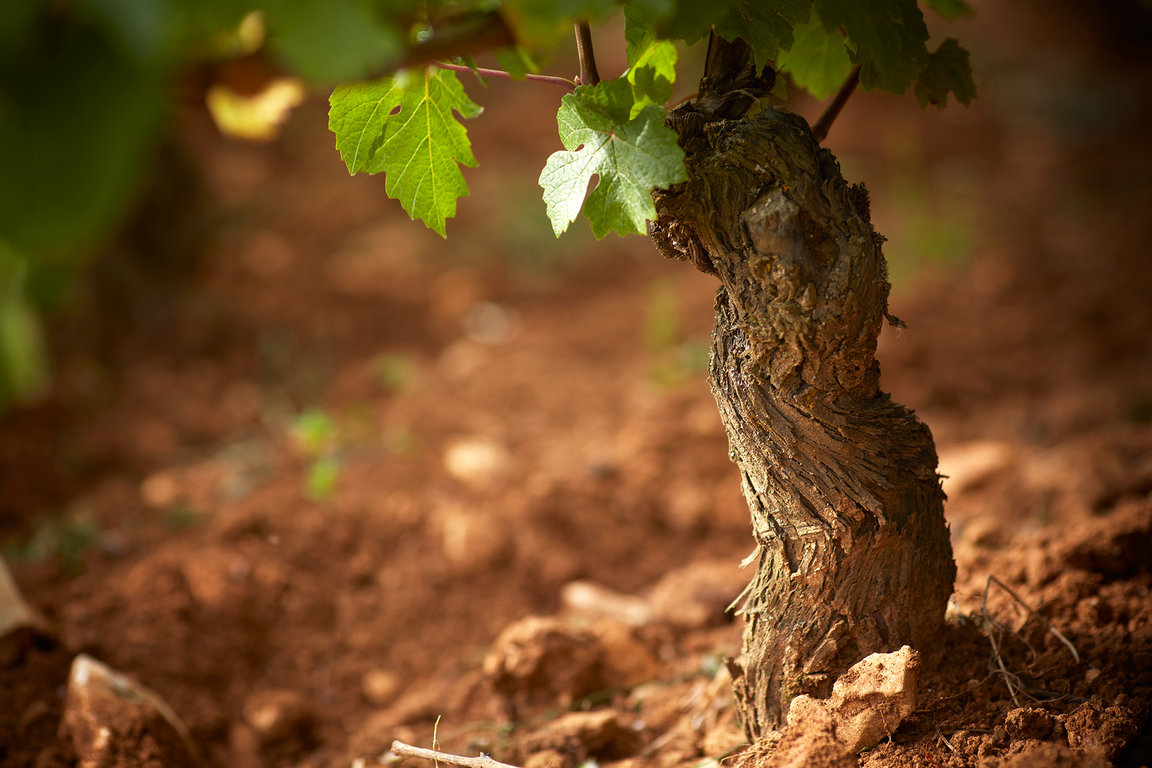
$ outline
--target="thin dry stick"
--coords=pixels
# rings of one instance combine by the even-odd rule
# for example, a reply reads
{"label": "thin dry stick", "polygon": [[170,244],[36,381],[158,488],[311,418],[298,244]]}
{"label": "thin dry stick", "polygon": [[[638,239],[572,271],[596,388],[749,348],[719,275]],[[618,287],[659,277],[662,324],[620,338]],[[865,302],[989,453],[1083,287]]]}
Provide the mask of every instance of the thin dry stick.
{"label": "thin dry stick", "polygon": [[1002,677],[1009,691],[1012,701],[1018,708],[1020,705],[1017,695],[1017,690],[1023,690],[1023,685],[1018,676],[1013,673],[1009,672],[1004,663],[999,644],[997,634],[994,630],[989,630],[989,638],[993,651],[993,655]]}
{"label": "thin dry stick", "polygon": [[438,751],[412,746],[396,739],[392,744],[390,750],[392,754],[402,758],[413,758],[433,761],[434,764],[442,764],[456,766],[463,768],[518,768],[518,767],[497,761],[483,753],[476,757],[467,757],[444,753]]}
{"label": "thin dry stick", "polygon": [[[988,597],[992,585],[996,584],[1027,612],[1027,619],[1036,614],[1034,610],[1009,587],[993,574],[988,574],[981,607],[981,615],[984,620],[996,664],[1007,687],[1014,704],[1020,706],[1017,691],[1024,691],[1025,687],[1019,677],[1007,669],[1001,653],[1000,636],[998,631],[1000,624],[993,619],[988,609]],[[1076,663],[1080,661],[1079,653],[1073,644],[1060,632],[1045,622],[1046,629],[1061,641],[1069,651]],[[1035,649],[1031,650],[1035,658]]]}
{"label": "thin dry stick", "polygon": [[[988,589],[992,583],[996,584],[1016,601],[1022,607],[1026,610],[1029,618],[1036,612],[1008,586],[993,574],[989,574],[985,592],[985,605],[987,600]],[[1044,622],[1046,630],[1057,638],[1069,651],[1076,664],[1080,663],[1080,656],[1074,644],[1064,635],[1060,631]]]}
{"label": "thin dry stick", "polygon": [[1014,704],[1019,708],[1020,704],[1017,695],[1017,690],[1023,690],[1023,685],[1019,678],[1008,670],[1003,660],[1000,648],[1000,624],[993,619],[988,609],[988,597],[993,578],[990,573],[982,598],[981,613],[988,635],[989,641],[992,647],[993,657]]}
{"label": "thin dry stick", "polygon": [[818,143],[822,143],[827,136],[831,126],[859,83],[860,67],[856,66],[842,85],[823,113],[812,127],[813,135]]}
{"label": "thin dry stick", "polygon": [[677,736],[682,735],[685,730],[690,730],[685,728],[683,722],[679,722],[652,741],[638,752],[637,756],[642,757],[646,757],[653,754]]}
{"label": "thin dry stick", "polygon": [[938,738],[951,752],[955,753],[956,751],[955,747],[951,743],[944,735],[940,728],[938,724],[936,726],[936,734]]}

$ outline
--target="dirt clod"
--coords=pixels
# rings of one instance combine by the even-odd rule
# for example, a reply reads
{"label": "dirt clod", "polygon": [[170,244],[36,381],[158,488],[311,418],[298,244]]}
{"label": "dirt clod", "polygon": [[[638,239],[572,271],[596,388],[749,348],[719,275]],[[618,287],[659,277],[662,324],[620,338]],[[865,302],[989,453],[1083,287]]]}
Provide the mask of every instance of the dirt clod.
{"label": "dirt clod", "polygon": [[1108,768],[1111,764],[1101,750],[1073,749],[1066,746],[1048,742],[1029,741],[1000,758],[988,758],[980,762],[980,768]]}
{"label": "dirt clod", "polygon": [[518,708],[530,707],[537,704],[567,704],[604,686],[601,647],[595,635],[554,618],[528,617],[509,626],[500,634],[484,661],[484,671],[494,690],[506,698],[510,704]]}
{"label": "dirt clod", "polygon": [[391,703],[401,684],[399,677],[393,671],[378,668],[370,670],[363,675],[361,689],[366,700],[374,706],[383,707]]}
{"label": "dirt clod", "polygon": [[747,741],[743,728],[733,721],[725,721],[717,725],[707,732],[701,740],[701,750],[704,755],[718,759],[727,755],[735,750]]}
{"label": "dirt clod", "polygon": [[684,629],[697,629],[716,626],[732,620],[732,615],[725,610],[740,593],[751,576],[731,561],[703,561],[674,569],[666,574],[651,590],[650,598],[655,620]]}
{"label": "dirt clod", "polygon": [[796,719],[795,726],[790,725],[773,751],[763,755],[754,750],[749,758],[741,763],[741,768],[851,768],[856,765],[854,754],[837,735],[837,720],[829,710],[818,704],[817,700],[804,697],[806,700],[795,706]]}
{"label": "dirt clod", "polygon": [[305,737],[311,726],[312,716],[311,704],[300,691],[277,689],[270,689],[257,692],[248,697],[243,708],[243,717],[246,722],[255,732],[264,746],[295,738]]}
{"label": "dirt clod", "polygon": [[489,683],[513,710],[521,713],[545,706],[568,706],[577,699],[609,688],[628,688],[655,677],[659,672],[657,661],[646,645],[637,638],[631,627],[618,621],[604,619],[586,627],[571,619],[560,618],[528,617],[509,626],[497,639],[484,661],[484,672]]}
{"label": "dirt clod", "polygon": [[523,768],[570,768],[575,764],[575,760],[571,757],[559,751],[550,749],[537,752],[528,756],[524,762]]}
{"label": "dirt clod", "polygon": [[1125,748],[1129,740],[1138,732],[1138,725],[1129,710],[1119,706],[1103,707],[1099,704],[1091,701],[1081,705],[1064,719],[1068,742],[1071,747],[1088,749],[1101,751],[1109,760],[1113,759]]}
{"label": "dirt clod", "polygon": [[1047,710],[1031,707],[1020,707],[1009,711],[1005,717],[1005,729],[1010,736],[1015,739],[1042,739],[1048,736],[1052,731],[1054,723],[1052,715]]}
{"label": "dirt clod", "polygon": [[618,723],[616,714],[612,709],[592,712],[572,712],[555,719],[526,737],[522,747],[530,753],[551,751],[575,758],[579,762],[591,756],[603,757],[610,755],[612,749],[625,733]]}
{"label": "dirt clod", "polygon": [[567,583],[561,591],[560,596],[566,612],[572,616],[590,619],[611,619],[635,626],[641,626],[651,621],[652,609],[648,601],[640,597],[621,593],[590,581],[579,580]]}

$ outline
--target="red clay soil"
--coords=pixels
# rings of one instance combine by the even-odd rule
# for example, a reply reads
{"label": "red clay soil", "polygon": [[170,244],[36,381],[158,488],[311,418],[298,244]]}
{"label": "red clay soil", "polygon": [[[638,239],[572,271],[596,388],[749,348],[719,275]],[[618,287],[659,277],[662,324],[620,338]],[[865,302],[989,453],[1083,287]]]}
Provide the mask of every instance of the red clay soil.
{"label": "red clay soil", "polygon": [[[643,239],[553,241],[534,191],[537,169],[552,149],[552,94],[492,83],[473,131],[482,167],[467,174],[473,190],[442,243],[384,198],[382,179],[348,178],[326,135],[322,101],[303,107],[274,146],[249,147],[221,140],[195,111],[182,122],[181,139],[204,182],[215,232],[195,280],[143,277],[114,322],[79,311],[56,329],[57,384],[47,402],[7,416],[0,437],[0,538],[21,589],[52,629],[0,665],[0,764],[44,768],[79,764],[60,725],[67,667],[83,651],[158,691],[186,724],[209,767],[376,765],[394,739],[541,768],[594,762],[624,766],[713,765],[742,746],[722,658],[738,652],[740,624],[723,610],[747,579],[737,564],[752,548],[747,512],[699,359],[711,325],[712,280],[682,264],[663,263]],[[890,309],[909,326],[881,337],[883,385],[934,429],[960,576],[945,632],[924,654],[917,710],[887,739],[848,762],[874,768],[945,766],[1135,766],[1152,764],[1152,225],[1147,99],[1121,36],[1020,9],[988,9],[953,32],[970,40],[982,92],[979,104],[921,116],[911,100],[865,95],[850,103],[828,140],[850,177],[870,184],[877,228],[889,236],[895,286]],[[910,272],[900,253],[950,257]],[[116,767],[148,764],[144,753],[123,755]]]}

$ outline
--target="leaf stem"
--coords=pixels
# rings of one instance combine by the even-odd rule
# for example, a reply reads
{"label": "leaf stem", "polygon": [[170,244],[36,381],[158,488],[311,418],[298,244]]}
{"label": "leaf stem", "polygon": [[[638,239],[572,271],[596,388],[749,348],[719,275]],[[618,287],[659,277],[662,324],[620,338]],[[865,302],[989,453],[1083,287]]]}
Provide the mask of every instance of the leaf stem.
{"label": "leaf stem", "polygon": [[591,34],[589,24],[584,21],[575,23],[575,32],[580,66],[579,85],[596,85],[601,81],[597,71]]}
{"label": "leaf stem", "polygon": [[817,143],[822,143],[826,138],[831,126],[847,101],[854,91],[859,83],[860,67],[856,65],[851,72],[823,113],[812,127],[812,131]]}
{"label": "leaf stem", "polygon": [[[505,78],[511,79],[512,75],[506,71],[481,67],[475,67],[436,61],[433,65],[440,68],[460,72],[473,72],[484,77]],[[571,90],[575,87],[576,83],[563,77],[526,73],[523,79],[562,87]]]}

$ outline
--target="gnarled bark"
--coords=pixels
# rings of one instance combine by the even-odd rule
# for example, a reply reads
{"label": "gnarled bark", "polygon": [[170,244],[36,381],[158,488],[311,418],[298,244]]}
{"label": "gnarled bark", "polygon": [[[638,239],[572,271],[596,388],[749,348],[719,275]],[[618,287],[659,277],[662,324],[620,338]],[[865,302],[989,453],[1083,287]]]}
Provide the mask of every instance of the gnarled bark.
{"label": "gnarled bark", "polygon": [[688,182],[656,194],[658,217],[652,237],[664,255],[686,259],[719,278],[710,379],[750,508],[759,564],[739,609],[746,619],[743,656],[732,663],[738,702],[750,738],[781,724],[795,695],[827,696],[836,677],[866,655],[907,645],[922,648],[941,624],[955,575],[931,433],[915,415],[880,391],[875,351],[889,291],[880,238],[871,227],[864,188],[847,185],[831,152],[818,148],[805,121],[781,109],[737,120],[714,119],[688,103],[669,115],[687,155]]}

